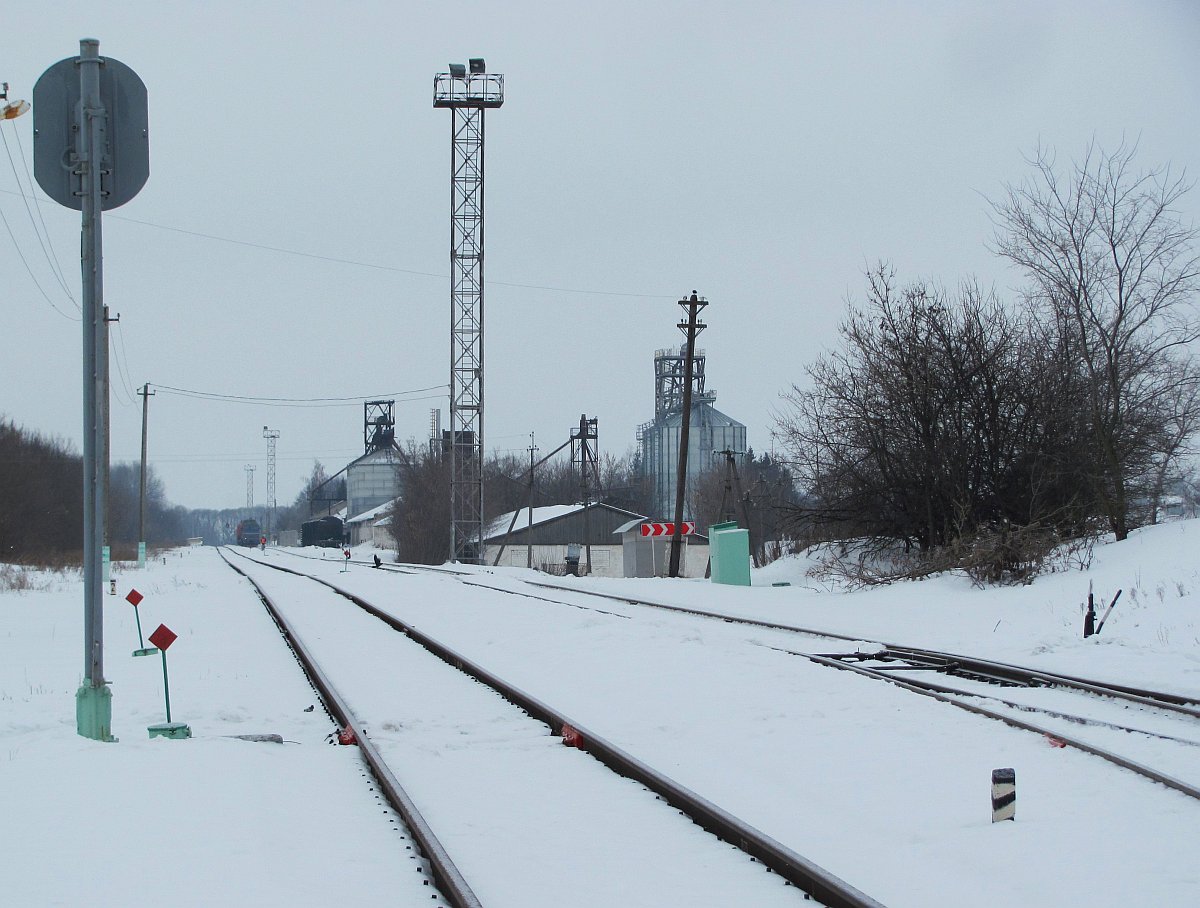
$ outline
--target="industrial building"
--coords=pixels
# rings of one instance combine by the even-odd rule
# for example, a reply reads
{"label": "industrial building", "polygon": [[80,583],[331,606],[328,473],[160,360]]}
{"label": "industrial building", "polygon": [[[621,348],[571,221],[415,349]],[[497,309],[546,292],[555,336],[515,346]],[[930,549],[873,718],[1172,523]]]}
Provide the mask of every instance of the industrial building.
{"label": "industrial building", "polygon": [[398,453],[390,448],[368,452],[348,465],[346,469],[346,490],[348,522],[362,514],[395,499],[399,494],[399,487],[397,466],[399,458]]}
{"label": "industrial building", "polygon": [[[373,522],[361,518],[390,503],[400,495],[399,453],[394,438],[394,400],[367,401],[364,405],[364,454],[346,467],[346,524],[352,545],[372,540]],[[371,518],[377,518],[379,514],[371,513]]]}
{"label": "industrial building", "polygon": [[[652,480],[656,519],[674,517],[677,475],[682,427],[686,354],[686,344],[677,349],[661,349],[655,352],[655,419],[639,427],[637,436],[643,473]],[[746,426],[715,409],[716,392],[705,388],[705,352],[700,349],[693,354],[691,411],[687,463],[684,519],[691,519],[688,495],[699,476],[724,463],[724,458],[715,453],[727,450],[744,453],[747,449]]]}
{"label": "industrial building", "polygon": [[569,546],[582,547],[580,573],[586,570],[587,547],[591,550],[591,572],[596,576],[622,577],[621,539],[614,535],[615,530],[631,521],[640,522],[643,518],[635,513],[606,504],[593,502],[588,504],[555,505],[523,509],[502,515],[491,521],[484,531],[484,547],[485,563],[493,565],[500,554],[500,565],[524,567],[528,566],[551,573],[563,573]]}

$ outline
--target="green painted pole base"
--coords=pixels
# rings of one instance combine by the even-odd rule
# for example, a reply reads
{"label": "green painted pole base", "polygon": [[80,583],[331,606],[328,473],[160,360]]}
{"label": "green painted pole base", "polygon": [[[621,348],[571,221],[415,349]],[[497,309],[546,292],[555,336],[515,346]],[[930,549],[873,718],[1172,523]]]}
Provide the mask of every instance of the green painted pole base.
{"label": "green painted pole base", "polygon": [[81,736],[104,742],[117,742],[111,733],[111,709],[112,694],[106,684],[95,686],[85,683],[76,692],[77,720],[77,733]]}
{"label": "green painted pole base", "polygon": [[146,544],[143,540],[138,543],[138,554],[137,556],[139,569],[145,569],[146,565]]}
{"label": "green painted pole base", "polygon": [[148,726],[149,738],[159,737],[159,736],[172,739],[186,739],[191,737],[191,732],[190,728],[187,724],[178,722],[167,722]]}

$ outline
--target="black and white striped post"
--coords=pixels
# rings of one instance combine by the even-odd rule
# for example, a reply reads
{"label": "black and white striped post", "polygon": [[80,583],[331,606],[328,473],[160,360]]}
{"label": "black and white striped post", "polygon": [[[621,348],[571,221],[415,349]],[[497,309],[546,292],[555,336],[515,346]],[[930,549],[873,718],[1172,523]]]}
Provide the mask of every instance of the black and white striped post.
{"label": "black and white striped post", "polygon": [[1016,800],[1015,785],[1015,768],[1000,768],[992,771],[992,823],[1015,819],[1015,804]]}

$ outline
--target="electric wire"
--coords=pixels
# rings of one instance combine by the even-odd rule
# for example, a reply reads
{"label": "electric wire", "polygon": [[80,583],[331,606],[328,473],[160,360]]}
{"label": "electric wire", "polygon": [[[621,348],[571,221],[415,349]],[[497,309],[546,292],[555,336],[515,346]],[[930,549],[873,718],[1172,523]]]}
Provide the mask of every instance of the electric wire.
{"label": "electric wire", "polygon": [[[109,382],[109,387],[112,393],[111,397],[115,398],[118,403],[124,407],[128,407],[132,406],[134,402],[128,391],[120,365],[119,360],[117,366],[117,371],[120,381],[116,383]],[[116,358],[115,353],[116,342],[111,336],[109,341],[110,351],[110,362]]]}
{"label": "electric wire", "polygon": [[[261,451],[241,454],[213,454],[195,453],[167,454],[155,453],[150,460],[156,464],[182,465],[187,464],[228,464],[245,463],[262,457]],[[362,448],[339,451],[311,451],[277,455],[276,459],[278,463],[309,462],[313,459],[327,459],[361,456]],[[114,455],[114,460],[133,461],[140,459],[140,451],[132,456],[121,458]]]}
{"label": "electric wire", "polygon": [[[447,280],[451,275],[443,272],[433,272],[343,258],[230,238],[117,215],[108,215],[109,217],[148,227],[261,250],[334,263],[385,271]],[[670,295],[586,289],[503,281],[489,279],[484,281],[485,285],[566,293],[645,299],[674,299]]]}
{"label": "electric wire", "polygon": [[[446,398],[449,386],[445,384],[378,395],[324,398],[280,398],[224,394],[180,388],[151,383],[150,388],[170,394],[198,399],[222,402],[281,407],[335,407],[357,405],[371,400],[392,399],[403,403]],[[424,394],[431,391],[443,391],[443,393]],[[412,397],[406,395],[424,395]]]}
{"label": "electric wire", "polygon": [[[30,195],[26,195],[9,148],[7,139],[1,129],[0,132],[11,167],[36,236],[37,236],[44,256],[59,284],[78,312],[82,312],[67,283],[60,263],[55,252],[40,206],[33,190],[34,182],[15,121],[12,125],[13,135],[21,157]],[[41,226],[41,233],[33,216],[33,209],[36,209]],[[41,241],[44,234],[45,242]]]}
{"label": "electric wire", "polygon": [[[231,238],[109,213],[105,217],[156,229],[271,252],[350,266],[439,279],[449,279],[449,273],[428,271],[344,258]],[[677,298],[670,294],[603,290],[486,279],[484,285],[541,291],[635,299],[664,300]],[[5,193],[16,194],[11,190],[0,190]]]}
{"label": "electric wire", "polygon": [[128,398],[128,404],[133,405],[138,392],[132,387],[131,374],[127,361],[126,346],[121,327],[121,322],[117,319],[116,324],[115,340],[113,344],[114,350],[117,354],[116,358],[118,367],[118,373]]}
{"label": "electric wire", "polygon": [[3,223],[13,243],[13,247],[34,284],[43,298],[57,314],[70,321],[79,322],[82,318],[73,316],[58,307],[46,292],[37,278],[23,252],[12,228],[1,206],[0,208],[0,219]]}

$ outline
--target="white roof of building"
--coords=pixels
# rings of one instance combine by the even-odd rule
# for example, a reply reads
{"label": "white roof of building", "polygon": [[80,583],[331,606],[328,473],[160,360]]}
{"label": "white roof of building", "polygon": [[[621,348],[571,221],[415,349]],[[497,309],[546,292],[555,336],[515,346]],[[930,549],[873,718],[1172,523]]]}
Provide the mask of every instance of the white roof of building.
{"label": "white roof of building", "polygon": [[374,450],[367,453],[350,462],[347,466],[347,469],[357,466],[384,464],[392,464],[398,460],[399,456],[393,448],[388,447]]}
{"label": "white roof of building", "polygon": [[[516,512],[509,512],[495,518],[485,529],[483,534],[484,538],[489,538],[503,534],[507,531],[515,513],[519,516],[513,526],[514,531],[527,527],[530,523],[530,508],[523,508]],[[538,525],[571,513],[583,510],[583,504],[576,503],[568,505],[554,505],[532,508],[532,525]]]}
{"label": "white roof of building", "polygon": [[346,521],[353,524],[371,522],[382,515],[388,509],[394,504],[394,500],[386,502],[360,514]]}

